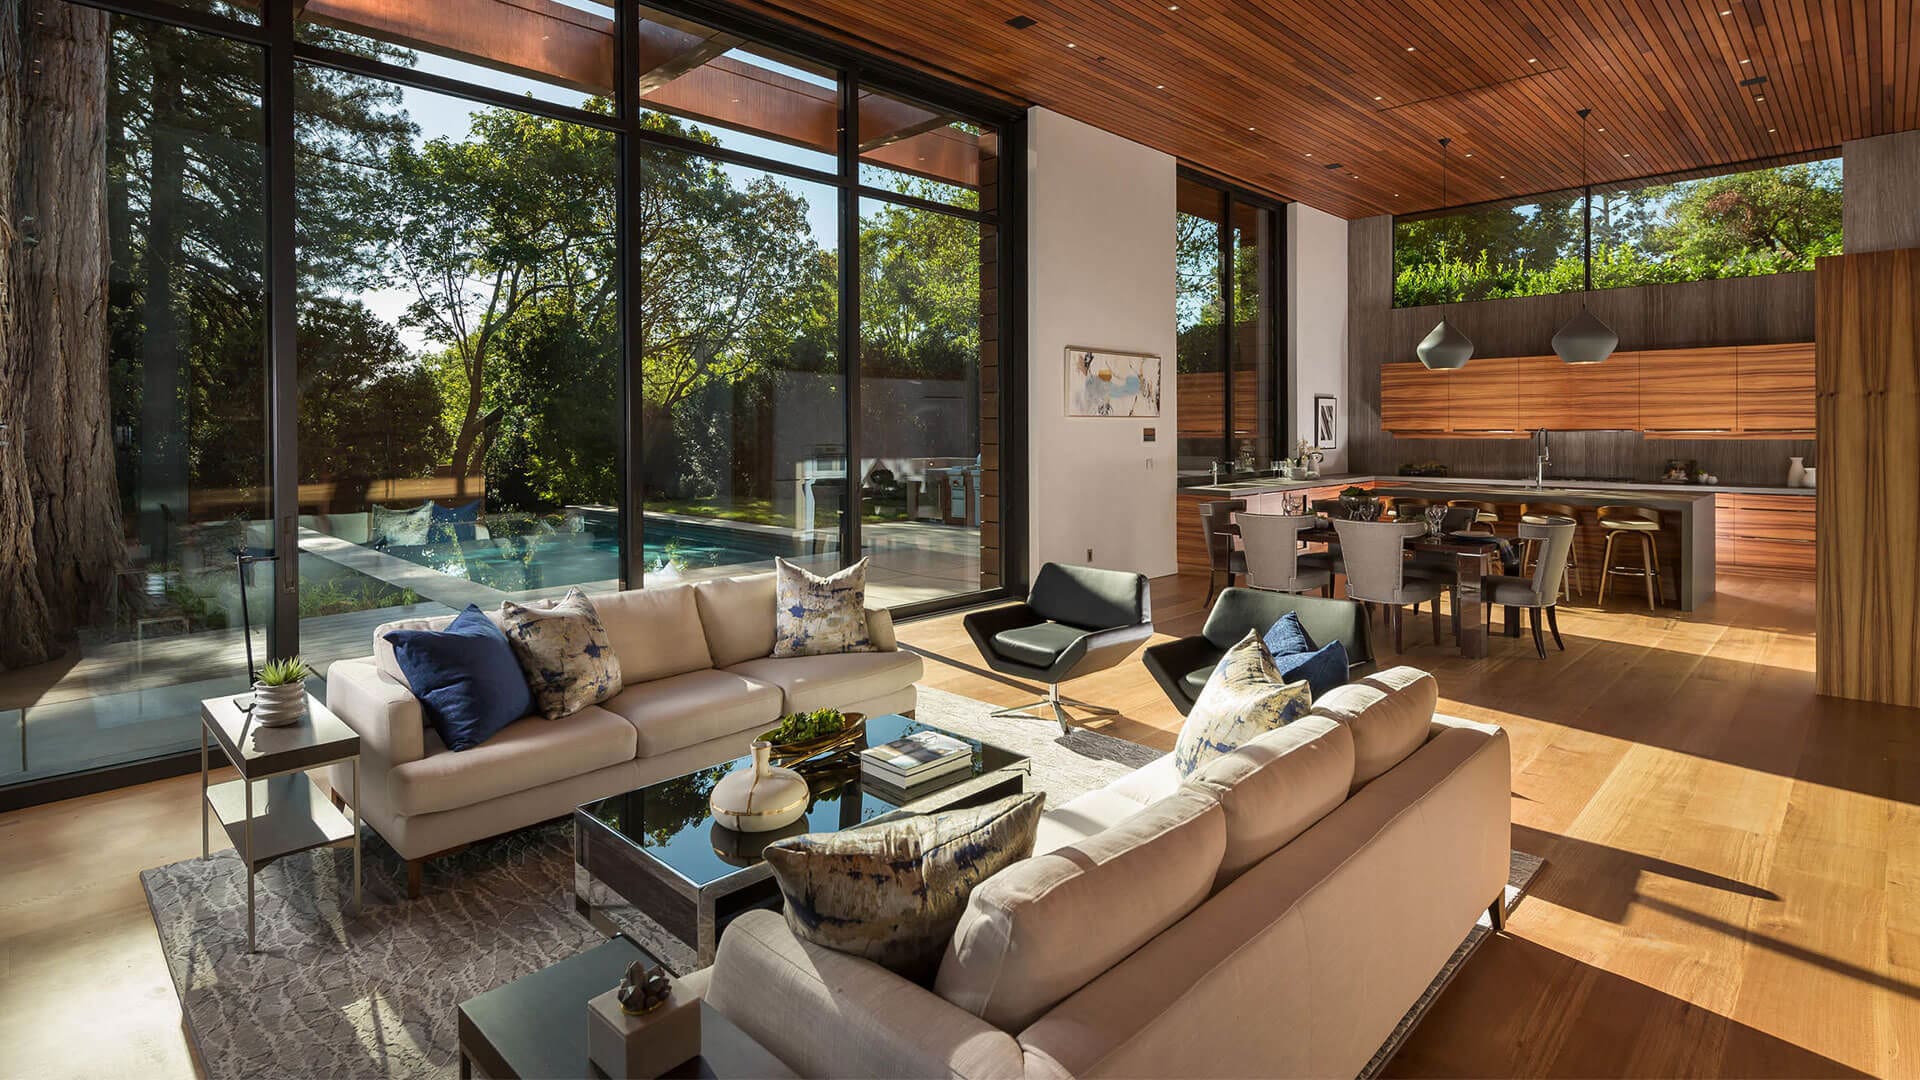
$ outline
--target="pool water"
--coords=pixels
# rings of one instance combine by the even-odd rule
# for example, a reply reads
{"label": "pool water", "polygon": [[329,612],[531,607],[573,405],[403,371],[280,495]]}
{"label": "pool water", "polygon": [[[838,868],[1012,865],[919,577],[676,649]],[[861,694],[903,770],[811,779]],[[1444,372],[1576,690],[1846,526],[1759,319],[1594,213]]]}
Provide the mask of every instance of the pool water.
{"label": "pool water", "polygon": [[[502,591],[517,592],[555,588],[577,583],[613,580],[619,576],[619,540],[611,534],[591,531],[440,543],[411,547],[389,547],[386,552],[449,576],[467,579]],[[690,569],[767,564],[777,555],[792,557],[805,550],[799,542],[717,525],[711,526],[647,519],[644,527],[644,566],[651,568],[671,553]]]}

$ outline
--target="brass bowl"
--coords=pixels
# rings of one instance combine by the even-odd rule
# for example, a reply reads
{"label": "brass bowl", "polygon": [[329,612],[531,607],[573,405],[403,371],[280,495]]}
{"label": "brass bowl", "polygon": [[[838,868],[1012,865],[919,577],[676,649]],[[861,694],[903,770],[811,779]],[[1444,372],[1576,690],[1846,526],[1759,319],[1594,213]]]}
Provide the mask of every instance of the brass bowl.
{"label": "brass bowl", "polygon": [[[846,748],[864,740],[865,734],[865,716],[859,713],[845,713],[845,726],[840,731],[809,740],[783,744],[774,744],[771,749],[771,758],[778,764],[787,765]],[[769,733],[762,733],[761,738],[765,739]]]}

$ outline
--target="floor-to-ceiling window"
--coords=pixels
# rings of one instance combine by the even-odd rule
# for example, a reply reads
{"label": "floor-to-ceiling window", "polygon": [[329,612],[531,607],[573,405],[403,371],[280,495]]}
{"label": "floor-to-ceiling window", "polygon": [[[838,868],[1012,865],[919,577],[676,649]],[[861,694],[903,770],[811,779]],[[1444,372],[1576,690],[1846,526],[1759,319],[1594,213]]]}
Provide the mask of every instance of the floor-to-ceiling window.
{"label": "floor-to-ceiling window", "polygon": [[1178,463],[1183,474],[1206,475],[1216,462],[1250,462],[1261,468],[1286,454],[1284,425],[1275,421],[1284,414],[1276,303],[1283,218],[1278,205],[1183,170],[1176,183],[1176,313],[1179,408]]}
{"label": "floor-to-ceiling window", "polygon": [[0,651],[1,787],[196,747],[198,699],[245,686],[247,621],[256,658],[298,652],[317,665],[369,652],[380,622],[520,599],[763,570],[779,555],[827,571],[870,555],[870,603],[917,606],[977,595],[1018,577],[1018,553],[1000,542],[1004,506],[1015,512],[1019,419],[998,408],[1003,366],[1016,365],[1005,237],[1017,231],[1019,113],[770,25],[630,3],[499,4],[486,21],[425,0],[368,6],[40,0],[60,25],[28,41],[29,102],[47,122],[27,131],[16,172],[33,169],[41,234],[13,266],[41,317],[10,326],[0,376],[12,400],[74,402],[70,426],[0,401],[0,500],[58,473],[70,483],[30,527],[0,532],[0,593],[28,629]]}

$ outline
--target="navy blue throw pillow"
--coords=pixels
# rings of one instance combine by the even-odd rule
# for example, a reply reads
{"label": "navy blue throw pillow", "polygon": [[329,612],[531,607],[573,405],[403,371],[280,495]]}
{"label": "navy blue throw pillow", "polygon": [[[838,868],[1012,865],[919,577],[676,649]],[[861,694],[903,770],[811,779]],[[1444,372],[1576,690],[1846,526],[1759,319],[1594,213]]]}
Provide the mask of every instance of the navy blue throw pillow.
{"label": "navy blue throw pillow", "polygon": [[1262,637],[1270,654],[1279,659],[1293,654],[1313,652],[1317,647],[1305,629],[1296,612],[1289,612],[1271,626]]}
{"label": "navy blue throw pillow", "polygon": [[1309,685],[1312,697],[1317,700],[1325,693],[1348,682],[1349,665],[1348,656],[1343,644],[1336,640],[1315,651],[1275,657],[1276,666],[1284,680],[1291,681],[1305,680]]}
{"label": "navy blue throw pillow", "polygon": [[385,635],[395,650],[397,663],[441,739],[452,751],[463,751],[481,744],[507,726],[532,712],[532,699],[519,664],[505,634],[472,603],[442,631],[396,630]]}

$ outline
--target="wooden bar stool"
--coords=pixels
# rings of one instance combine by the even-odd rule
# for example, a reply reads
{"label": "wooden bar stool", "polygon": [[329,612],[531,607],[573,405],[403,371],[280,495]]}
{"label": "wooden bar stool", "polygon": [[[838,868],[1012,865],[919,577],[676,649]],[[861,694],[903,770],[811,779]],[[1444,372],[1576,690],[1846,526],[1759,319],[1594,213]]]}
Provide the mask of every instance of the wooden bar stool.
{"label": "wooden bar stool", "polygon": [[1492,527],[1497,525],[1500,520],[1498,505],[1492,502],[1476,500],[1455,499],[1448,501],[1447,506],[1454,508],[1470,508],[1476,510],[1476,524],[1483,524],[1489,526],[1489,531],[1495,531]]}
{"label": "wooden bar stool", "polygon": [[[1520,522],[1524,524],[1539,525],[1553,524],[1555,518],[1563,518],[1576,525],[1575,540],[1568,553],[1566,571],[1561,577],[1560,594],[1570,600],[1579,588],[1577,574],[1577,529],[1579,518],[1574,508],[1568,504],[1542,502],[1538,503],[1523,503],[1521,507]],[[1537,557],[1541,541],[1536,537],[1519,537],[1523,547],[1521,558],[1521,571],[1523,576],[1531,572],[1528,568]]]}
{"label": "wooden bar stool", "polygon": [[[1659,511],[1650,508],[1633,506],[1601,506],[1596,513],[1607,538],[1603,554],[1602,573],[1597,602],[1604,603],[1608,579],[1614,576],[1643,578],[1650,610],[1657,609],[1660,592],[1656,536],[1661,530]],[[1638,542],[1641,555],[1640,567],[1616,565],[1614,559],[1615,542],[1627,536],[1630,543]]]}

